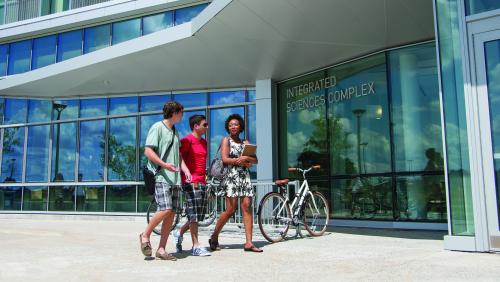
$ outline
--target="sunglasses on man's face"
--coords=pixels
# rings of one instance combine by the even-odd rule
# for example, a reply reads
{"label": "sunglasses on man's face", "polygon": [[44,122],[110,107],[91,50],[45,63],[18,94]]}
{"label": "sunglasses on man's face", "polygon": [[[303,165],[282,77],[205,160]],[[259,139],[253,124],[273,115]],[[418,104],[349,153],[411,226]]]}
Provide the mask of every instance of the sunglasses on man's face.
{"label": "sunglasses on man's face", "polygon": [[205,123],[200,124],[200,126],[207,128],[208,127],[208,123],[205,122]]}

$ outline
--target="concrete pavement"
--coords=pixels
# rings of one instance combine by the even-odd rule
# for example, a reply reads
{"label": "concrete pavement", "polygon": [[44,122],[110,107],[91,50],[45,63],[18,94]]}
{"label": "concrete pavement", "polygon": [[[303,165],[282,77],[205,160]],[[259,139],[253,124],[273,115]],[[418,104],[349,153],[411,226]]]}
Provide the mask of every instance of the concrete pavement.
{"label": "concrete pavement", "polygon": [[[139,249],[138,235],[146,225],[141,218],[127,218],[35,215],[31,216],[11,215],[0,215],[0,281],[472,281],[500,281],[500,254],[455,252],[443,250],[442,232],[387,230],[340,228],[334,229],[324,236],[315,238],[292,239],[276,244],[268,244],[259,234],[258,226],[254,231],[256,245],[264,248],[264,253],[260,254],[243,252],[244,233],[233,225],[225,229],[220,239],[223,250],[213,253],[211,257],[194,257],[190,255],[190,236],[186,234],[183,246],[185,251],[176,262],[147,259],[142,256]],[[201,230],[200,242],[206,246],[210,230]],[[167,251],[174,252],[174,246],[170,237]],[[152,243],[155,249],[159,240],[159,236],[153,236]],[[295,230],[291,229],[289,234],[293,234]]]}

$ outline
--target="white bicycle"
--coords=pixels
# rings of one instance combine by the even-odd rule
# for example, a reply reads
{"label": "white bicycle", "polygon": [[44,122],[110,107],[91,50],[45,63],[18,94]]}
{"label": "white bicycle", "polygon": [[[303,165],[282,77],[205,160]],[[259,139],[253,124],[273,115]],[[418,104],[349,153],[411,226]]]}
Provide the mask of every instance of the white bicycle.
{"label": "white bicycle", "polygon": [[311,236],[322,236],[326,230],[329,220],[329,208],[328,203],[324,195],[317,191],[311,192],[305,175],[313,169],[319,169],[320,165],[316,165],[304,170],[300,168],[289,168],[288,171],[293,171],[302,172],[304,180],[298,191],[296,193],[292,203],[289,205],[289,194],[287,189],[288,179],[274,181],[279,188],[279,192],[271,192],[265,195],[260,202],[258,210],[258,224],[262,234],[269,242],[275,243],[283,240],[287,233],[291,223],[297,228],[297,236],[300,235],[300,225],[303,225]]}

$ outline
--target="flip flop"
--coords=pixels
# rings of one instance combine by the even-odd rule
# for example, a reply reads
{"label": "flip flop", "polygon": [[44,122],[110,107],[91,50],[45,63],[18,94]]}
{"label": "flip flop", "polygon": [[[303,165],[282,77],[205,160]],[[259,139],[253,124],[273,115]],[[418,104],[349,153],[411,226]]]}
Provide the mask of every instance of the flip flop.
{"label": "flip flop", "polygon": [[248,248],[246,247],[244,247],[244,251],[247,252],[251,252],[262,253],[263,251],[263,250],[258,248],[253,245],[252,246]]}

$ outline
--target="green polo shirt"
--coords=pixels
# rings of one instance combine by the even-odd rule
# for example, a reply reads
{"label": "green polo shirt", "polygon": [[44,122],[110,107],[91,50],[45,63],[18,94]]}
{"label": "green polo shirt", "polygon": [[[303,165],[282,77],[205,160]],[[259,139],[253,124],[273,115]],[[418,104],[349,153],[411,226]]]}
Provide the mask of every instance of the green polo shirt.
{"label": "green polo shirt", "polygon": [[[163,161],[167,163],[171,163],[175,165],[180,169],[179,144],[179,136],[177,130],[174,137],[173,129],[168,128],[162,120],[152,125],[149,131],[146,139],[145,146],[153,149],[161,159],[163,155]],[[156,176],[156,181],[167,183],[171,185],[181,185],[181,177],[180,172],[173,172],[166,169],[161,169],[159,173]],[[148,159],[148,168],[152,171],[156,171],[158,165]],[[172,141],[173,137],[173,143],[168,155],[164,156],[165,152]]]}

